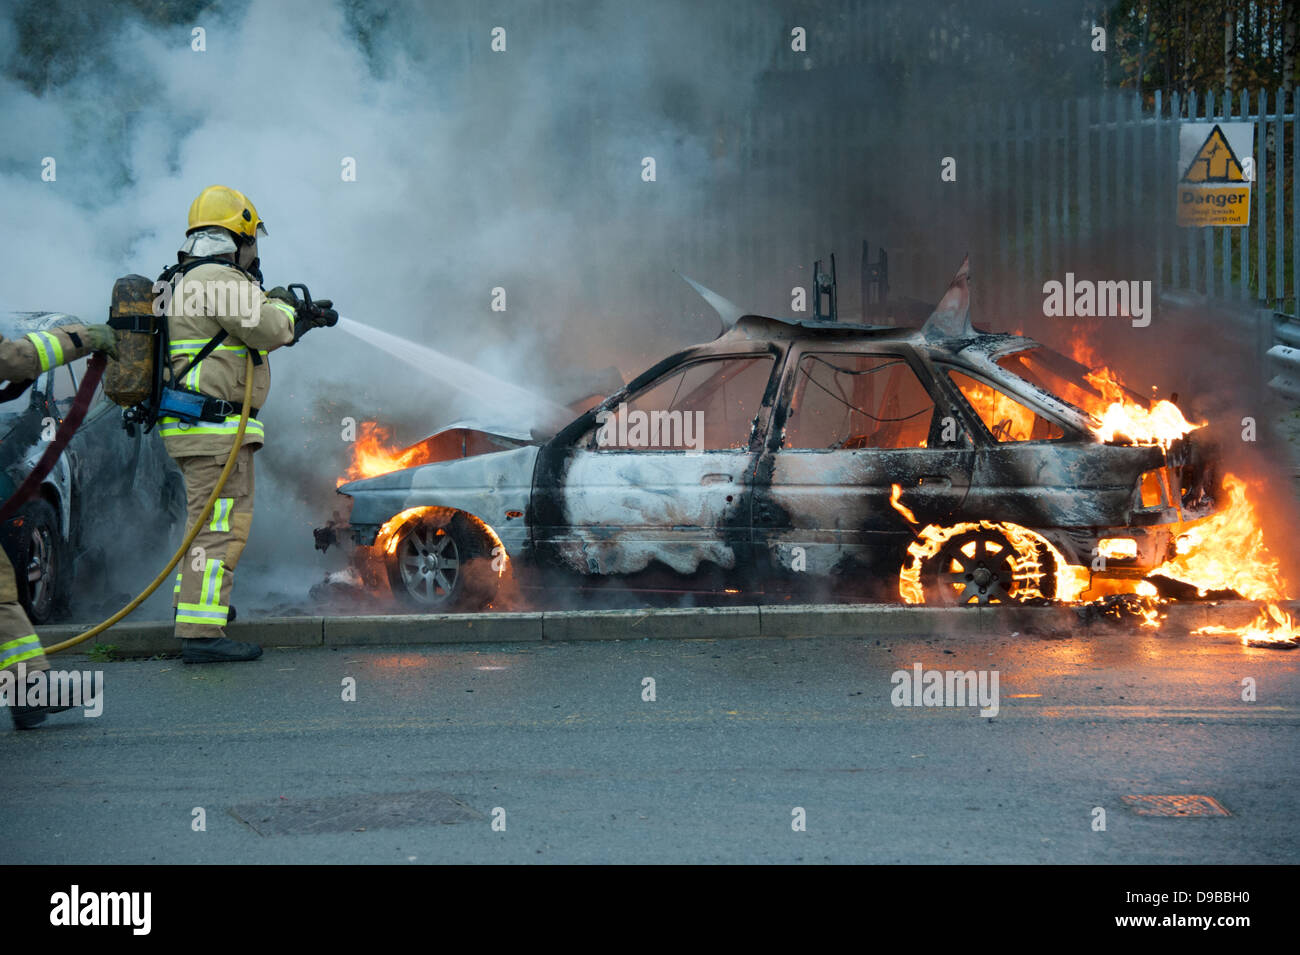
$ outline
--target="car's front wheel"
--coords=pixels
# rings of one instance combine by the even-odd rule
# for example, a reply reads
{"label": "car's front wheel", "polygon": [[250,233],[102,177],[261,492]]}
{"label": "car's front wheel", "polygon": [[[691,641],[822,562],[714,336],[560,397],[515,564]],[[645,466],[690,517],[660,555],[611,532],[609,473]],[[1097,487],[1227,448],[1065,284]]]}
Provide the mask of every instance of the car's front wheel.
{"label": "car's front wheel", "polygon": [[488,533],[464,514],[457,512],[444,522],[428,516],[417,517],[399,530],[397,544],[387,556],[386,563],[391,588],[395,596],[408,606],[428,612],[476,610],[490,602],[497,593],[499,576],[492,568],[494,542]]}

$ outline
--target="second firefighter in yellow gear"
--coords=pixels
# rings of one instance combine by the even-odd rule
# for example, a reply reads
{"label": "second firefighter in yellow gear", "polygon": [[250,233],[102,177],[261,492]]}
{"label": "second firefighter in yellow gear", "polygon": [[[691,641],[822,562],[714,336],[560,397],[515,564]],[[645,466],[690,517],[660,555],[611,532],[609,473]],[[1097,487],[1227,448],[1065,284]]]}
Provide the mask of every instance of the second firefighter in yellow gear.
{"label": "second firefighter in yellow gear", "polygon": [[[114,337],[109,326],[90,326],[64,323],[11,340],[0,336],[0,380],[30,384],[42,374],[57,366],[71,362],[96,350],[112,350]],[[0,671],[11,670],[17,673],[30,673],[50,669],[41,643],[21,603],[15,571],[4,550],[0,547]],[[45,719],[45,712],[68,708],[47,706],[21,706],[11,703],[11,714],[16,727],[23,729],[33,728]]]}

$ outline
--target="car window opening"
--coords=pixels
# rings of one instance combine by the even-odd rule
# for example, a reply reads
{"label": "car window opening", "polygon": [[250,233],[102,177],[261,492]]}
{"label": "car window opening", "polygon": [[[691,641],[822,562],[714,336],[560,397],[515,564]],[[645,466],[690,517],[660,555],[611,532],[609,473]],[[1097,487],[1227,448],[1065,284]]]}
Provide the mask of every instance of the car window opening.
{"label": "car window opening", "polygon": [[[830,354],[806,354],[800,361],[790,417],[784,436],[784,446],[793,449],[828,450],[854,450],[866,448],[893,449],[927,447],[935,403],[905,360],[896,356]],[[887,375],[875,377],[882,370]]]}
{"label": "car window opening", "polygon": [[948,375],[996,441],[1000,443],[1015,443],[1044,440],[1056,440],[1064,437],[1064,430],[1058,425],[1001,391],[958,371],[949,370]]}
{"label": "car window opening", "polygon": [[609,409],[610,417],[587,434],[581,442],[590,449],[617,450],[696,450],[713,451],[746,450],[750,447],[753,428],[771,372],[773,357],[766,355],[719,358],[690,363]]}

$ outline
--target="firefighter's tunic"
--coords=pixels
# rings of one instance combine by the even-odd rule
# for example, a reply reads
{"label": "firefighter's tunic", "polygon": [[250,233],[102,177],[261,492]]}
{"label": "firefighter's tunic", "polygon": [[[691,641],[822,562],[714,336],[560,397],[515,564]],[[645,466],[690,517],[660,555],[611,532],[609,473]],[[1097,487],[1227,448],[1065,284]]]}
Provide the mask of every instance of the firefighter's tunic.
{"label": "firefighter's tunic", "polygon": [[[168,309],[172,371],[177,374],[222,329],[228,336],[209,356],[191,368],[177,384],[183,388],[230,402],[236,410],[222,421],[201,421],[188,425],[174,417],[162,416],[158,424],[166,449],[182,469],[187,492],[188,526],[192,526],[215,486],[237,433],[244,388],[248,349],[254,349],[252,407],[260,412],[271,388],[268,352],[293,341],[294,309],[288,303],[266,297],[259,286],[235,268],[213,263],[197,266],[177,280]],[[259,419],[250,417],[236,464],[211,514],[181,562],[174,589],[177,638],[208,638],[224,636],[233,585],[233,573],[247,540],[253,514],[253,453],[264,443],[264,425]]]}
{"label": "firefighter's tunic", "polygon": [[[67,324],[28,334],[21,338],[8,340],[0,336],[0,378],[12,382],[32,380],[54,367],[71,362],[89,353],[90,349],[85,344],[85,325]],[[4,551],[0,548],[0,670],[16,668],[22,662],[28,671],[46,670],[49,666],[34,628],[19,602],[19,591],[14,569]]]}

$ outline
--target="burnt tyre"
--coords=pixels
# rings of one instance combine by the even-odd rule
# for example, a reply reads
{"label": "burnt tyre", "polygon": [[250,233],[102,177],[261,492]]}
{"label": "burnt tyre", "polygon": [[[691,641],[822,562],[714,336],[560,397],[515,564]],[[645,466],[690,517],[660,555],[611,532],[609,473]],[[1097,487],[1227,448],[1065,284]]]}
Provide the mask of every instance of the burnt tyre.
{"label": "burnt tyre", "polygon": [[957,606],[1042,602],[1055,594],[1055,560],[1048,548],[1040,543],[1023,546],[1019,551],[1002,531],[990,529],[975,529],[956,534],[943,543],[937,553],[923,562],[920,575],[926,605]]}
{"label": "burnt tyre", "polygon": [[389,582],[394,596],[405,605],[426,612],[479,610],[495,597],[499,578],[491,568],[494,542],[483,526],[458,511],[446,520],[427,516],[414,519],[399,531],[396,545],[386,559]]}
{"label": "burnt tyre", "polygon": [[68,582],[63,579],[63,550],[55,512],[47,500],[30,501],[19,508],[7,535],[7,550],[14,568],[20,603],[33,623],[39,625],[47,622],[64,610],[70,597]]}

